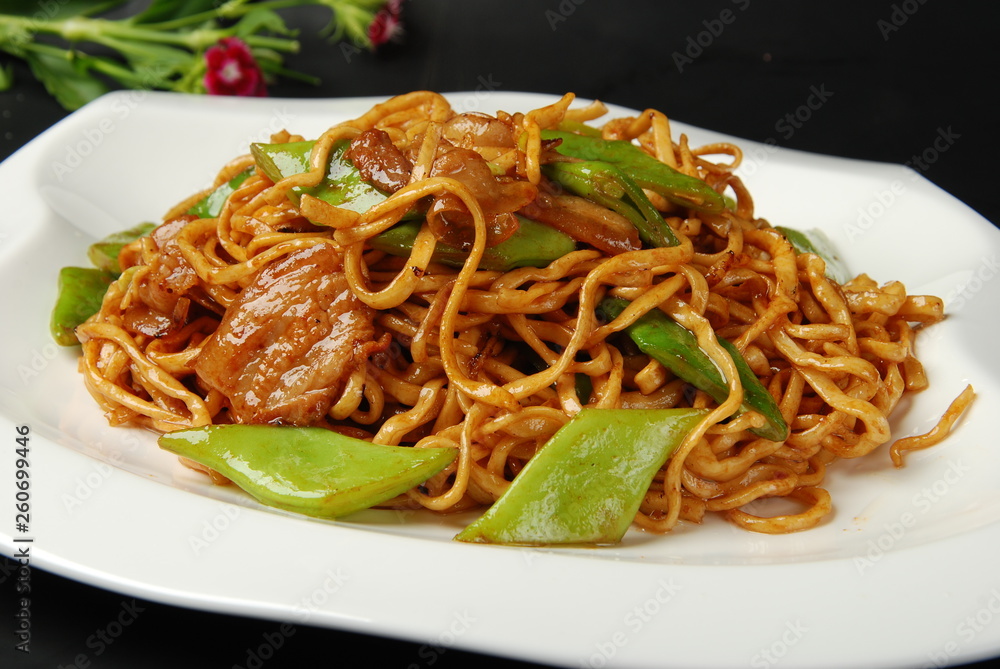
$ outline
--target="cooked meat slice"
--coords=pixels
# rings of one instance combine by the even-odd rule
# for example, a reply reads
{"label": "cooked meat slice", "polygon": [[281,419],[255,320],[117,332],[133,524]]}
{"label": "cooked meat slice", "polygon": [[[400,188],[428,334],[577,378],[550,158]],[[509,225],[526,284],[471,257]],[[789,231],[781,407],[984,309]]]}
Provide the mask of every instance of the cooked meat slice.
{"label": "cooked meat slice", "polygon": [[[482,208],[487,230],[487,246],[493,246],[507,239],[517,231],[519,224],[514,212],[532,202],[537,194],[537,187],[525,181],[494,176],[487,161],[475,151],[462,148],[452,148],[437,157],[432,165],[431,176],[449,177],[460,182],[469,189]],[[474,225],[472,215],[460,198],[450,193],[446,193],[435,198],[428,211],[427,222],[430,229],[440,241],[467,251],[474,242]]]}
{"label": "cooked meat slice", "polygon": [[161,224],[150,234],[158,252],[150,263],[149,271],[141,275],[135,282],[136,296],[145,306],[137,305],[128,311],[125,325],[133,332],[140,332],[150,336],[161,337],[185,325],[190,303],[189,293],[198,283],[197,273],[184,257],[176,238],[182,229],[196,217],[185,215]]}
{"label": "cooked meat slice", "polygon": [[347,152],[347,156],[365,179],[383,191],[393,193],[406,185],[409,181],[413,167],[408,158],[393,144],[389,135],[384,130],[370,129],[363,132],[351,142]]}
{"label": "cooked meat slice", "polygon": [[373,310],[359,301],[349,290],[337,252],[324,243],[292,253],[264,267],[230,307],[195,363],[195,371],[204,382],[228,397],[233,419],[239,423],[311,424],[322,418],[338,395],[346,378],[381,346],[374,341]]}

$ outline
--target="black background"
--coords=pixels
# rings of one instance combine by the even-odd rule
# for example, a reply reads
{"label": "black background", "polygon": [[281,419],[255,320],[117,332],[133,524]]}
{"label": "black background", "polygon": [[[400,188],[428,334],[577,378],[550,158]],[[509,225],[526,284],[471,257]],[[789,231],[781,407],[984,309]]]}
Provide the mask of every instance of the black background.
{"label": "black background", "polygon": [[[994,102],[998,60],[995,5],[985,2],[924,0],[817,3],[712,0],[699,3],[627,0],[499,0],[481,1],[414,0],[404,5],[405,36],[371,55],[323,42],[317,35],[327,16],[320,10],[296,10],[285,15],[301,30],[302,52],[287,62],[291,67],[323,77],[320,87],[285,81],[270,88],[272,96],[307,97],[390,95],[417,89],[473,91],[487,83],[502,90],[576,94],[634,108],[657,107],[676,120],[746,138],[814,152],[904,164],[923,154],[934,159],[917,168],[925,177],[960,198],[995,224],[1000,223],[995,177],[997,130]],[[278,628],[276,623],[193,611],[142,601],[143,614],[91,667],[229,667],[246,664],[246,651]],[[0,667],[68,667],[89,636],[115,618],[130,597],[93,588],[33,569],[32,654],[12,654],[13,579],[0,570]],[[502,667],[535,666],[451,649],[430,653],[419,644],[300,626],[265,666],[366,665],[376,667]],[[0,63],[13,63],[17,84],[0,95],[0,160],[8,156],[66,114],[17,62],[0,55]],[[818,89],[828,98],[790,136],[781,120],[796,111]],[[954,138],[945,151],[924,154],[942,132]]]}

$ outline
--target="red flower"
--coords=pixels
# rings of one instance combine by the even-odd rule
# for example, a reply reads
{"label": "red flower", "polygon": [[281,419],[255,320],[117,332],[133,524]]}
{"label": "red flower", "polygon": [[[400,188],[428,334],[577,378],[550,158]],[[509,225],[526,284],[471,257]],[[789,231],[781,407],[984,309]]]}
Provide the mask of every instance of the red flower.
{"label": "red flower", "polygon": [[236,37],[221,38],[218,44],[209,48],[205,54],[207,69],[204,81],[208,94],[217,95],[263,97],[267,95],[266,87],[262,70],[254,58],[247,44]]}
{"label": "red flower", "polygon": [[378,11],[368,28],[368,35],[373,48],[398,39],[402,34],[403,30],[401,17],[402,5],[402,0],[389,0],[383,8]]}

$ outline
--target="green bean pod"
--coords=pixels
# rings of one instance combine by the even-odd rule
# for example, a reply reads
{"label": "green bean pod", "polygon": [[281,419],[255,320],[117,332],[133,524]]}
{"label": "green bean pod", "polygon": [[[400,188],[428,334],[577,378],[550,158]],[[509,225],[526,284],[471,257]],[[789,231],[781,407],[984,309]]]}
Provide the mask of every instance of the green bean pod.
{"label": "green bean pod", "polygon": [[[729,397],[729,388],[725,378],[714,362],[698,345],[695,335],[659,310],[653,310],[645,314],[624,330],[643,353],[658,361],[678,377],[706,393],[720,404]],[[782,441],[788,438],[789,429],[775,400],[763,385],[735,346],[719,336],[718,342],[732,357],[745,393],[739,413],[754,411],[762,415],[767,421],[764,426],[750,429],[753,434],[774,441]],[[604,298],[597,309],[610,321],[627,309],[628,301],[620,298]]]}
{"label": "green bean pod", "polygon": [[503,494],[484,514],[455,537],[458,541],[522,545],[618,544],[632,522],[653,478],[690,431],[708,412],[695,409],[606,409],[584,408],[550,438],[517,475]]}
{"label": "green bean pod", "polygon": [[542,139],[561,141],[555,150],[563,155],[587,161],[601,161],[615,165],[639,186],[656,192],[675,204],[706,212],[721,212],[725,207],[724,197],[702,180],[682,173],[657,159],[630,142],[622,140],[606,140],[587,134],[557,130],[542,130]]}
{"label": "green bean pod", "polygon": [[306,515],[324,518],[337,518],[387,501],[422,483],[452,462],[458,451],[450,448],[416,448],[375,444],[317,427],[227,424],[186,429],[164,434],[158,440],[162,448],[195,461],[222,474],[263,504]]}

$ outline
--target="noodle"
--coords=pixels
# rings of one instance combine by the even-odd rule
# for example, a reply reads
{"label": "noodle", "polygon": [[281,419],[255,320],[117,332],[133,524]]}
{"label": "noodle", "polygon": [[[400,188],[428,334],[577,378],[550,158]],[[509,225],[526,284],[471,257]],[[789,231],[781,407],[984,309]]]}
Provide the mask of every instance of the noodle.
{"label": "noodle", "polygon": [[[697,211],[648,193],[681,243],[675,246],[605,252],[584,244],[543,266],[501,270],[478,267],[513,212],[500,210],[503,187],[534,195],[547,186],[543,168],[555,158],[542,132],[565,124],[591,122],[607,112],[600,102],[572,109],[573,95],[525,114],[461,115],[440,95],[417,91],[377,105],[361,117],[329,128],[314,144],[307,171],[272,181],[258,168],[237,187],[214,219],[186,214],[203,192],[172,208],[159,230],[122,250],[124,274],[107,293],[100,311],[76,330],[83,345],[80,368],[89,389],[114,425],[129,422],[163,432],[218,423],[265,421],[317,425],[384,444],[454,448],[459,455],[450,467],[389,505],[446,512],[491,504],[548,438],[584,407],[633,408],[696,407],[710,409],[654,479],[635,520],[639,528],[666,533],[681,520],[699,522],[708,511],[752,532],[785,533],[816,526],[832,511],[831,495],[820,486],[832,461],[866,455],[891,440],[889,415],[903,395],[928,385],[913,346],[919,327],[944,319],[938,298],[908,295],[898,281],[880,286],[863,274],[842,285],[827,277],[821,257],[796,251],[785,236],[755,215],[752,198],[734,172],[743,158],[739,147],[723,143],[692,149],[686,136],[672,137],[669,119],[656,109],[604,123],[602,137],[629,140],[663,163],[704,181],[733,200],[723,212]],[[266,413],[255,396],[245,414],[231,392],[214,381],[224,327],[269,286],[295,292],[288,286],[328,286],[332,275],[345,286],[341,320],[358,317],[364,335],[333,358],[321,356],[335,341],[308,350],[296,339],[269,339],[254,360],[289,382],[289,413]],[[318,186],[338,142],[354,142],[377,129],[412,166],[388,198],[364,211],[353,211],[305,193],[295,205],[287,193]],[[721,404],[689,386],[628,342],[622,331],[649,312],[661,312],[687,328],[727,380],[729,395]],[[750,432],[765,423],[758,412],[735,414],[745,396],[735,363],[718,337],[732,341],[776,402],[791,434],[783,441],[769,441]],[[413,211],[437,203],[465,217],[461,231],[445,215],[442,230],[424,223],[405,258],[377,250],[372,241]],[[970,387],[928,435],[900,440],[890,449],[894,464],[902,465],[902,454],[943,440],[973,398]],[[474,149],[496,177],[473,183],[466,172],[447,172],[441,156]],[[763,518],[750,512],[754,500],[784,497],[803,507],[796,513]],[[610,323],[599,320],[596,306],[606,297],[624,298],[632,303]],[[277,314],[273,330],[316,327],[327,315],[310,312],[299,321]],[[467,255],[458,267],[435,262],[435,252],[456,242]],[[255,163],[248,155],[222,167],[216,187]],[[289,367],[301,359],[320,359],[315,368]],[[295,308],[306,313],[317,298],[309,294]],[[281,132],[273,142],[297,141],[297,137]],[[236,340],[234,355],[249,355]]]}

